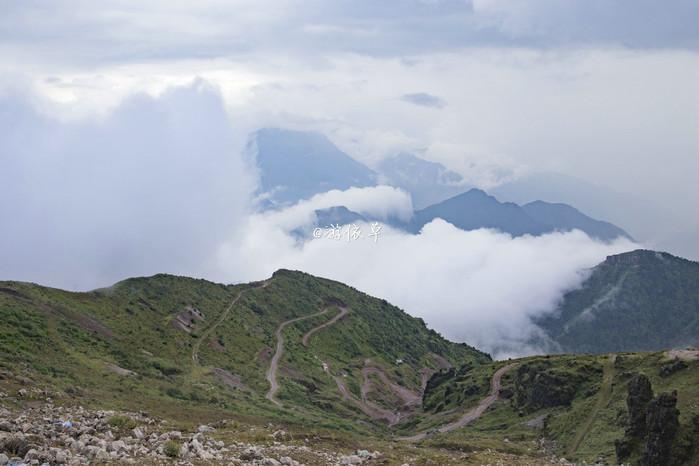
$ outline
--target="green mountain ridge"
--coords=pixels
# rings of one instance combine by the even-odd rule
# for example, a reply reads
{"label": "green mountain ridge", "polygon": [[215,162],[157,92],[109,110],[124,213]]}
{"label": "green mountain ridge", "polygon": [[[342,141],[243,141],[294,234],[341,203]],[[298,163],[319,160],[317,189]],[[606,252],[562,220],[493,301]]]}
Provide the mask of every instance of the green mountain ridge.
{"label": "green mountain ridge", "polygon": [[[417,407],[407,406],[379,384],[365,394],[361,386],[378,375],[367,374],[367,367],[419,398],[426,377],[445,365],[455,365],[467,360],[479,365],[490,361],[490,357],[466,345],[449,342],[425,326],[422,320],[411,317],[383,300],[374,298],[345,285],[299,272],[280,270],[264,282],[230,285],[168,275],[128,279],[106,288],[79,294],[20,282],[0,282],[0,318],[4,324],[0,329],[0,367],[13,373],[24,373],[33,380],[59,390],[77,393],[82,401],[139,409],[212,411],[225,414],[325,426],[348,431],[385,431],[391,412],[409,419]],[[279,407],[264,399],[270,387],[266,375],[277,343],[275,332],[283,322],[304,317],[283,330],[284,343],[277,373]],[[305,347],[301,336],[335,317],[344,307],[348,314],[312,334]]]}
{"label": "green mountain ridge", "polygon": [[[21,419],[37,403],[150,413],[172,426],[191,431],[203,423],[226,427],[217,437],[229,442],[243,439],[274,446],[268,435],[253,434],[265,426],[287,429],[321,447],[346,452],[351,446],[380,449],[382,456],[365,464],[463,465],[484,464],[539,465],[597,461],[651,465],[699,465],[699,349],[654,352],[535,356],[499,362],[467,345],[449,342],[418,320],[386,302],[345,285],[297,271],[280,270],[266,281],[229,285],[165,274],[124,280],[112,286],[88,292],[70,292],[29,283],[0,281],[0,428],[15,425],[2,413],[17,412],[11,419]],[[661,265],[673,267],[659,276],[658,290],[667,282],[683,282],[697,264],[650,250],[609,257],[599,268],[597,280],[612,279],[606,290],[625,287]],[[0,433],[0,448],[16,451],[15,434]],[[140,423],[117,416],[108,420],[115,425]],[[638,380],[646,380],[647,389],[638,395]],[[23,441],[39,442],[31,435]]]}
{"label": "green mountain ridge", "polygon": [[699,263],[673,256],[667,253],[645,250],[638,250],[608,257],[605,261],[593,268],[581,288],[567,292],[555,312],[537,320],[537,324],[545,330],[553,342],[554,349],[559,352],[586,353],[600,353],[622,351],[650,351],[699,345]]}

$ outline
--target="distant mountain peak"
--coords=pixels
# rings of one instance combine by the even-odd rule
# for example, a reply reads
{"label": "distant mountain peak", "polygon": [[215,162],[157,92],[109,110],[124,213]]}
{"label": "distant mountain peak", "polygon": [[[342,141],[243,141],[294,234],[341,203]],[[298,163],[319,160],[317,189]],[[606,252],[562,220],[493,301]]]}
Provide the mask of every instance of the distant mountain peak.
{"label": "distant mountain peak", "polygon": [[551,231],[551,227],[533,219],[518,205],[511,203],[502,203],[481,189],[474,188],[439,203],[417,211],[409,228],[412,232],[417,232],[426,224],[437,218],[441,218],[459,228],[467,231],[483,228],[495,229],[515,236],[519,236],[527,234],[538,235]]}
{"label": "distant mountain peak", "polygon": [[451,197],[467,188],[463,183],[462,176],[439,163],[427,160],[407,152],[401,152],[380,162],[376,169],[382,177],[382,181],[390,185],[398,187],[410,193],[413,199],[413,204],[419,209]]}
{"label": "distant mountain peak", "polygon": [[255,132],[252,137],[256,151],[256,160],[260,176],[260,194],[265,194],[269,204],[274,205],[290,204],[333,189],[347,189],[351,187],[362,187],[375,186],[377,182],[377,174],[342,151],[321,133],[300,131],[276,128],[262,128]]}

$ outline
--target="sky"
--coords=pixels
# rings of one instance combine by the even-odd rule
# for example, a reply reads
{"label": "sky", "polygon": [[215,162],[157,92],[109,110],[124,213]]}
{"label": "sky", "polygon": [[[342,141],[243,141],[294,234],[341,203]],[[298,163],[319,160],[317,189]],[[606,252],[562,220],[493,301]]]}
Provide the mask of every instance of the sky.
{"label": "sky", "polygon": [[105,113],[133,92],[161,93],[170,86],[186,84],[199,77],[221,88],[232,119],[241,133],[265,124],[320,129],[351,155],[370,164],[402,149],[417,152],[460,172],[470,181],[487,188],[519,174],[534,171],[557,171],[671,204],[673,209],[684,213],[697,203],[699,189],[692,176],[699,171],[697,117],[699,107],[698,4],[695,0],[658,2],[650,0],[576,0],[506,1],[502,0],[292,1],[176,1],[133,2],[123,1],[0,2],[0,51],[1,87],[13,94],[19,86],[37,94],[44,111],[75,117]]}
{"label": "sky", "polygon": [[[508,238],[496,232],[461,233],[437,221],[416,238],[387,230],[390,246],[341,248],[316,242],[297,244],[288,225],[309,220],[309,206],[342,199],[363,209],[372,204],[382,212],[403,213],[410,209],[403,192],[370,189],[328,194],[272,216],[256,212],[253,199],[257,181],[254,163],[242,150],[250,132],[266,125],[320,131],[351,156],[370,166],[401,151],[412,152],[461,173],[466,182],[488,189],[530,173],[559,172],[662,206],[675,215],[669,232],[693,243],[699,229],[694,213],[699,197],[699,2],[635,0],[461,0],[329,1],[325,0],[153,1],[0,1],[0,242],[0,279],[28,280],[73,289],[91,289],[129,276],[168,272],[227,281],[260,279],[280,267],[294,267],[345,281],[396,303],[457,339],[467,339],[502,354],[517,353],[517,324],[551,308],[565,291],[580,284],[587,269],[611,254],[638,246],[627,243],[601,245],[574,232],[527,240]],[[415,271],[430,271],[421,293],[399,291],[418,278]],[[388,264],[405,258],[405,249],[424,251],[411,257],[409,267],[391,271]],[[533,256],[542,260],[535,271],[523,266]],[[462,251],[461,260],[453,264],[445,251]],[[514,326],[499,328],[505,315]],[[497,321],[482,321],[489,312]],[[464,306],[465,292],[474,295]]]}

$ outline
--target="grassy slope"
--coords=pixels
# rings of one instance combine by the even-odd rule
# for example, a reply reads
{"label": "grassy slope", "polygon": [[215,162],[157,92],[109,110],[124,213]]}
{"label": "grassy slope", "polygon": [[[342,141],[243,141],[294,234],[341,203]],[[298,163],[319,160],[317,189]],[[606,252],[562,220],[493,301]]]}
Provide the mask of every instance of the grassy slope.
{"label": "grassy slope", "polygon": [[561,347],[564,352],[587,353],[599,353],[619,351],[651,351],[671,347],[681,347],[699,344],[699,263],[652,251],[639,250],[610,257],[604,262],[593,269],[591,275],[581,288],[567,293],[559,307],[559,312],[538,322]]}
{"label": "grassy slope", "polygon": [[[425,446],[476,449],[488,448],[525,455],[531,454],[536,442],[542,435],[553,441],[552,448],[556,453],[569,459],[592,461],[602,457],[612,464],[616,461],[613,442],[623,436],[626,416],[626,385],[634,373],[645,373],[651,380],[655,394],[674,390],[678,391],[678,406],[683,435],[687,435],[693,417],[699,414],[699,361],[688,362],[688,367],[667,377],[660,377],[659,371],[668,361],[663,353],[620,353],[612,363],[609,355],[531,357],[518,360],[520,366],[503,377],[503,399],[495,404],[484,416],[460,431],[435,436],[424,442]],[[441,409],[447,411],[458,408],[461,399],[465,405],[474,405],[479,397],[470,395],[474,387],[485,387],[484,373],[492,374],[503,362],[480,366],[445,377],[435,385],[436,375],[425,396],[427,409],[444,400],[452,400],[443,405]],[[545,429],[526,426],[528,421],[541,420],[549,414]],[[554,404],[553,399],[565,400],[571,394],[570,403]],[[444,392],[452,394],[445,398]]]}
{"label": "grassy slope", "polygon": [[[384,429],[365,418],[355,407],[342,401],[333,380],[322,371],[321,360],[329,364],[334,374],[346,374],[347,387],[359,397],[360,371],[366,357],[384,368],[394,381],[418,390],[421,367],[438,367],[430,353],[436,353],[455,364],[489,362],[489,357],[467,346],[448,342],[416,319],[385,302],[338,283],[297,272],[278,271],[265,289],[244,285],[222,285],[200,280],[164,275],[126,280],[106,289],[85,293],[73,293],[26,283],[0,282],[0,346],[0,366],[58,391],[67,391],[84,403],[146,410],[180,418],[235,417],[245,420],[277,419],[295,423],[350,430]],[[301,345],[301,334],[331,318],[337,311],[298,323],[285,329],[285,352],[280,365],[280,399],[285,405],[281,411],[262,398],[268,387],[265,378],[270,356],[264,349],[275,347],[274,331],[282,321],[316,312],[325,306],[343,302],[351,312],[334,325],[314,334],[307,349]],[[173,317],[189,306],[199,309],[206,316],[189,334],[172,325]],[[193,344],[242,290],[247,290],[228,315],[199,346],[199,366],[191,358]],[[223,369],[242,380],[245,389],[231,389],[214,376],[213,368]],[[120,376],[106,367],[110,363],[137,373],[135,377]],[[405,364],[395,365],[399,357]]]}

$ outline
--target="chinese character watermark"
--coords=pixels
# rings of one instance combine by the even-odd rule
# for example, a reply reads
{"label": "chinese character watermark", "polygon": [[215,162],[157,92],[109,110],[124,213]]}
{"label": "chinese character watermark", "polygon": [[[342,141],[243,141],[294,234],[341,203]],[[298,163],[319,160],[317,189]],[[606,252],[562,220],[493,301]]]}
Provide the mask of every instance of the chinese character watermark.
{"label": "chinese character watermark", "polygon": [[[317,227],[312,230],[312,237],[315,239],[323,239],[339,240],[345,238],[347,242],[351,242],[359,240],[365,237],[362,232],[361,225],[353,224],[346,225],[332,224],[323,228]],[[377,243],[383,226],[377,222],[373,222],[370,226],[372,231],[366,237]]]}

